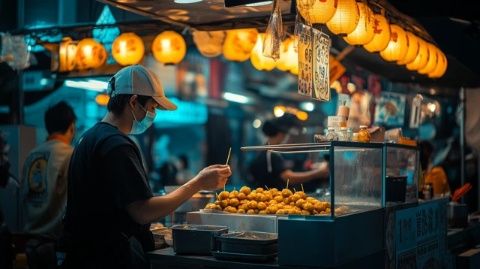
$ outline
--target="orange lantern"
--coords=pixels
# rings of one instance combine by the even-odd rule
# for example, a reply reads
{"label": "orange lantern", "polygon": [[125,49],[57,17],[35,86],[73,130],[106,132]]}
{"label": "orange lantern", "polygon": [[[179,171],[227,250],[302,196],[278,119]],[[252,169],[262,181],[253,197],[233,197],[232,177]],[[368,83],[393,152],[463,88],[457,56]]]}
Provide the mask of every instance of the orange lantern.
{"label": "orange lantern", "polygon": [[116,62],[123,66],[128,65],[133,65],[139,63],[142,59],[144,55],[144,44],[141,38],[134,33],[123,33],[115,39],[112,45],[112,55]]}
{"label": "orange lantern", "polygon": [[197,48],[202,55],[206,57],[214,57],[219,56],[222,52],[222,48],[224,40],[226,35],[224,31],[194,31],[192,34],[194,43],[195,43]]}
{"label": "orange lantern", "polygon": [[428,44],[429,58],[426,65],[426,66],[421,69],[420,69],[417,71],[421,74],[428,74],[432,72],[436,69],[438,58],[438,50],[433,44],[429,43]]}
{"label": "orange lantern", "polygon": [[237,29],[227,31],[227,35],[225,41],[223,45],[223,53],[224,57],[228,60],[241,62],[247,60],[250,56],[252,50],[256,43],[257,39],[258,31],[255,29]]}
{"label": "orange lantern", "polygon": [[258,70],[262,70],[269,71],[274,69],[276,65],[275,61],[271,58],[267,57],[263,55],[263,46],[264,38],[265,34],[258,34],[257,40],[255,45],[251,53],[250,59],[253,66]]}
{"label": "orange lantern", "polygon": [[337,0],[297,0],[297,8],[300,14],[304,19],[312,24],[323,24],[329,21],[333,16],[337,8]]}
{"label": "orange lantern", "polygon": [[326,23],[328,28],[332,33],[340,35],[345,34],[349,34],[354,31],[359,21],[360,15],[359,10],[357,4],[355,0],[338,0],[337,10],[331,19]]}
{"label": "orange lantern", "polygon": [[360,14],[359,22],[357,26],[354,31],[347,35],[344,40],[351,45],[361,45],[369,43],[373,39],[374,35],[374,22],[373,13],[367,4],[359,2],[357,4]]}
{"label": "orange lantern", "polygon": [[59,72],[66,72],[71,71],[75,69],[76,62],[77,45],[73,42],[71,38],[67,37],[63,38],[61,44],[60,42],[59,51]]}
{"label": "orange lantern", "polygon": [[100,94],[95,97],[95,99],[96,103],[101,106],[107,106],[108,103],[110,99],[110,96],[106,94]]}
{"label": "orange lantern", "polygon": [[391,23],[390,28],[390,40],[386,48],[380,52],[380,56],[387,61],[396,61],[400,60],[404,58],[406,54],[408,49],[407,44],[407,37],[405,31],[399,26]]}
{"label": "orange lantern", "polygon": [[412,62],[415,58],[418,53],[419,49],[419,43],[418,39],[413,33],[406,31],[407,42],[407,46],[408,48],[405,57],[397,62],[400,65],[404,65]]}
{"label": "orange lantern", "polygon": [[102,44],[98,42],[91,38],[87,38],[80,41],[77,46],[76,61],[76,66],[79,70],[83,70],[93,68],[97,68],[101,66],[105,63],[107,58],[107,54],[105,49]]}
{"label": "orange lantern", "polygon": [[298,54],[295,50],[295,38],[291,37],[293,38],[288,38],[283,41],[280,47],[280,58],[277,62],[276,64],[276,68],[282,71],[290,71],[296,67],[298,71]]}
{"label": "orange lantern", "polygon": [[410,70],[419,70],[426,66],[429,57],[428,53],[428,47],[427,42],[426,42],[422,39],[418,38],[419,44],[419,50],[415,59],[410,63],[406,65],[407,69]]}
{"label": "orange lantern", "polygon": [[432,72],[427,75],[431,78],[438,78],[443,76],[447,69],[448,64],[447,59],[447,58],[443,52],[439,50],[437,64],[433,72]]}
{"label": "orange lantern", "polygon": [[179,34],[173,31],[164,31],[158,35],[154,40],[152,46],[152,51],[155,59],[160,62],[166,64],[176,64],[182,61],[186,53],[186,44],[184,38]]}
{"label": "orange lantern", "polygon": [[372,52],[378,52],[383,50],[387,47],[390,40],[390,29],[389,24],[387,20],[383,15],[379,14],[375,14],[374,17],[374,23],[373,21],[374,29],[374,36],[372,40],[368,43],[364,45],[364,47],[367,51]]}

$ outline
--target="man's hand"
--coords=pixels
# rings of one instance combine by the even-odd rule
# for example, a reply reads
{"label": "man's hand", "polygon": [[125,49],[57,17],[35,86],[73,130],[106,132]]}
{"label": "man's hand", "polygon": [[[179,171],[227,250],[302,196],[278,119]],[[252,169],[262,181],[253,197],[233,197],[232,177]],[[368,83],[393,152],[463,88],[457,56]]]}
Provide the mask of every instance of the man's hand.
{"label": "man's hand", "polygon": [[214,190],[222,188],[225,185],[228,178],[232,174],[229,165],[222,165],[216,164],[218,165],[212,165],[207,167],[200,171],[194,179],[195,182],[198,187],[203,190]]}

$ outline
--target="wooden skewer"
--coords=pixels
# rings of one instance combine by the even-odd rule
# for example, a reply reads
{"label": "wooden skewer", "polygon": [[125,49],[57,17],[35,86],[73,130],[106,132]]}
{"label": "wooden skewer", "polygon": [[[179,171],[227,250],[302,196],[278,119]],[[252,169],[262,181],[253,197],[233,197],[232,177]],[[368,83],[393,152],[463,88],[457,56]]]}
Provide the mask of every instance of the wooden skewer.
{"label": "wooden skewer", "polygon": [[265,187],[268,191],[269,189],[266,184]]}
{"label": "wooden skewer", "polygon": [[289,178],[288,180],[287,178],[286,189],[288,189],[289,183]]}
{"label": "wooden skewer", "polygon": [[[227,157],[226,164],[224,165],[228,165],[229,163],[230,158],[231,154],[231,147],[229,147],[229,149]],[[225,181],[224,189],[223,189],[225,192],[226,183]]]}
{"label": "wooden skewer", "polygon": [[302,192],[304,192],[304,188],[302,183],[301,186]]}

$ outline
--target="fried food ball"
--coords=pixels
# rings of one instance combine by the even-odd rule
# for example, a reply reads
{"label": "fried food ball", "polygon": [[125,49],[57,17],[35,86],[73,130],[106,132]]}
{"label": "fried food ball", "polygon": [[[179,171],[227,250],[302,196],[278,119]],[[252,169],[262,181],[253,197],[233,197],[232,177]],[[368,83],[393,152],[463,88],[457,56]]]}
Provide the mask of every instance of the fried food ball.
{"label": "fried food ball", "polygon": [[293,195],[292,191],[288,189],[283,189],[282,192],[282,196],[284,197],[288,197],[292,195]]}
{"label": "fried food ball", "polygon": [[248,193],[247,198],[249,200],[256,200],[257,198],[257,194],[253,192],[249,194]]}
{"label": "fried food ball", "polygon": [[302,199],[302,197],[297,193],[295,193],[290,197],[291,201],[295,202],[300,199]]}
{"label": "fried food ball", "polygon": [[205,207],[205,209],[215,209],[217,205],[213,203],[208,203]]}
{"label": "fried food ball", "polygon": [[250,214],[255,214],[255,210],[254,209],[250,209],[245,213]]}
{"label": "fried food ball", "polygon": [[228,200],[220,200],[222,201],[217,201],[219,206],[222,208],[226,208],[228,205]]}
{"label": "fried food ball", "polygon": [[245,203],[240,205],[239,204],[238,208],[243,210],[246,211],[249,209],[248,203]]}
{"label": "fried food ball", "polygon": [[239,208],[237,211],[238,214],[245,214],[246,213],[245,209]]}
{"label": "fried food ball", "polygon": [[227,191],[223,191],[218,195],[218,199],[221,200],[225,200],[229,198],[229,192]]}
{"label": "fried food ball", "polygon": [[278,215],[285,215],[289,212],[287,210],[283,209],[278,209],[276,213]]}
{"label": "fried food ball", "polygon": [[289,208],[288,210],[288,214],[294,215],[295,213],[296,215],[296,210],[293,208]]}
{"label": "fried food ball", "polygon": [[227,207],[223,210],[230,213],[237,213],[237,208],[230,206]]}
{"label": "fried food ball", "polygon": [[301,197],[299,198],[305,199],[307,197],[305,193],[306,192],[301,191],[298,191],[294,193],[297,194],[299,196]]}
{"label": "fried food ball", "polygon": [[241,192],[239,194],[238,192],[237,199],[240,200],[244,200],[248,197],[247,196],[245,193]]}
{"label": "fried food ball", "polygon": [[262,201],[266,202],[264,201],[269,201],[273,199],[273,198],[272,194],[268,192],[264,192],[264,200]]}
{"label": "fried food ball", "polygon": [[303,205],[302,209],[303,207],[303,209],[308,211],[312,211],[314,208],[313,204],[309,202],[305,202]]}
{"label": "fried food ball", "polygon": [[279,203],[283,202],[283,198],[284,200],[283,196],[279,195],[278,195],[274,197],[274,200],[278,203]]}
{"label": "fried food ball", "polygon": [[241,186],[240,193],[242,193],[246,195],[247,195],[251,193],[251,189],[249,187],[245,186],[243,186],[242,188]]}
{"label": "fried food ball", "polygon": [[299,199],[295,202],[295,204],[298,208],[299,207],[303,208],[303,205],[306,201],[303,199],[301,198]]}
{"label": "fried food ball", "polygon": [[256,209],[257,207],[257,202],[255,201],[249,201],[248,206],[249,209]]}
{"label": "fried food ball", "polygon": [[284,198],[283,202],[286,204],[290,204],[290,199],[291,198],[287,197],[285,198]]}
{"label": "fried food ball", "polygon": [[239,200],[236,198],[231,198],[228,203],[230,206],[237,207],[239,204]]}
{"label": "fried food ball", "polygon": [[264,202],[258,202],[257,204],[257,208],[260,210],[264,210],[268,207],[267,206]]}
{"label": "fried food ball", "polygon": [[231,192],[230,191],[229,197],[230,199],[235,198],[237,198],[239,192],[235,190]]}
{"label": "fried food ball", "polygon": [[255,214],[258,214],[259,212],[259,210],[258,209],[254,209]]}
{"label": "fried food ball", "polygon": [[316,200],[315,198],[311,197],[307,197],[305,200],[308,202],[312,202]]}
{"label": "fried food ball", "polygon": [[268,192],[272,193],[272,195],[277,193],[278,192],[280,191],[276,188],[272,188],[268,190],[270,191]]}
{"label": "fried food ball", "polygon": [[277,212],[278,208],[276,205],[270,205],[272,206],[268,206],[266,210],[267,210],[268,214],[275,214]]}
{"label": "fried food ball", "polygon": [[304,215],[307,216],[312,214],[310,212],[306,210],[302,210],[301,213],[301,215]]}
{"label": "fried food ball", "polygon": [[261,210],[257,213],[261,215],[266,215],[267,213],[267,211],[265,210]]}
{"label": "fried food ball", "polygon": [[314,208],[317,212],[321,212],[325,210],[328,206],[326,202],[322,202],[320,201],[314,204]]}
{"label": "fried food ball", "polygon": [[255,200],[258,201],[258,202],[266,200],[265,199],[265,197],[263,193],[257,193],[256,198]]}
{"label": "fried food ball", "polygon": [[258,187],[255,191],[258,193],[263,193],[264,191],[264,189],[260,187]]}

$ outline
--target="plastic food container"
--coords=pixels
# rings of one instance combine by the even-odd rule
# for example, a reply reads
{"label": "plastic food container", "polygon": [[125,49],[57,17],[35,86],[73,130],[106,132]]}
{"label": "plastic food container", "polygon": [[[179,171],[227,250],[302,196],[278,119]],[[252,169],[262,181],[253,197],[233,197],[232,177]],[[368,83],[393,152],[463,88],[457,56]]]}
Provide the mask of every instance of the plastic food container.
{"label": "plastic food container", "polygon": [[172,227],[173,245],[175,253],[180,254],[188,254],[207,255],[211,255],[211,251],[215,248],[215,237],[228,232],[228,227],[224,226],[208,225],[198,225],[186,224],[184,225],[176,225]]}

